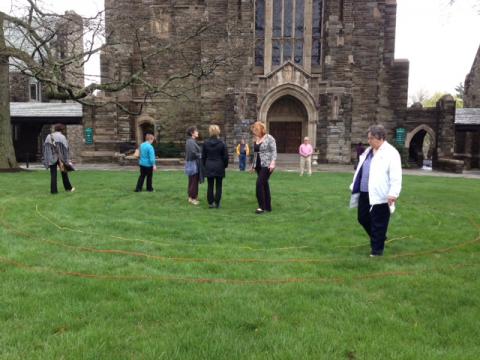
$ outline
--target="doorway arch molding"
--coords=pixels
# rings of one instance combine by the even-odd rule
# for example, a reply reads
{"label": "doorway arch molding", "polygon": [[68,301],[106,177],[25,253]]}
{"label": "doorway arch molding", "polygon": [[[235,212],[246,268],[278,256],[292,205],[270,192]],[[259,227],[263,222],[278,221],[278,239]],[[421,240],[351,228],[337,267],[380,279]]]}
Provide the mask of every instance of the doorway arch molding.
{"label": "doorway arch molding", "polygon": [[297,85],[289,83],[281,85],[272,89],[266,93],[262,100],[259,111],[259,120],[266,124],[268,129],[269,125],[267,121],[268,113],[271,107],[276,101],[285,96],[293,96],[302,103],[306,110],[308,118],[307,122],[307,132],[312,144],[316,147],[316,134],[318,118],[318,113],[314,98],[307,90]]}
{"label": "doorway arch molding", "polygon": [[409,149],[411,141],[416,134],[422,130],[423,130],[431,136],[432,140],[432,144],[436,144],[436,138],[435,131],[429,126],[425,124],[421,124],[414,129],[408,132],[406,138],[405,143],[405,147]]}
{"label": "doorway arch molding", "polygon": [[146,124],[151,125],[155,128],[155,122],[153,118],[151,116],[147,115],[141,115],[135,120],[136,138],[137,144],[139,145],[144,142],[143,135],[143,131],[142,126]]}

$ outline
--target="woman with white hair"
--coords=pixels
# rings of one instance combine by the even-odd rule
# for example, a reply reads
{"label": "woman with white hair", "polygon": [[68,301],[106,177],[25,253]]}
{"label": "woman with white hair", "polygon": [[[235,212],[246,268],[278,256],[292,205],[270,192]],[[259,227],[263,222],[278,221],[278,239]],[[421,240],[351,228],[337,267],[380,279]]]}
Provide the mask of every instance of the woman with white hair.
{"label": "woman with white hair", "polygon": [[384,247],[390,215],[394,211],[396,202],[401,190],[402,178],[401,157],[397,150],[386,141],[386,133],[385,128],[381,125],[372,125],[368,130],[368,142],[370,146],[360,157],[359,162],[350,187],[352,191],[352,198],[358,198],[358,221],[363,227],[370,238],[371,248],[371,257],[382,256],[384,251]]}

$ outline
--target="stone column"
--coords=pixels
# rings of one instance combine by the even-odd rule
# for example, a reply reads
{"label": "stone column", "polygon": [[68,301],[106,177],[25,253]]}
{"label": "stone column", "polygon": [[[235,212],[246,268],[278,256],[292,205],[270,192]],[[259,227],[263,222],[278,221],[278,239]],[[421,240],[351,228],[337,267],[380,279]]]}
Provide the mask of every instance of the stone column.
{"label": "stone column", "polygon": [[67,125],[66,129],[69,145],[69,152],[71,159],[73,159],[75,163],[80,163],[82,159],[81,157],[81,153],[83,149],[84,143],[84,139],[83,134],[84,132],[83,125]]}
{"label": "stone column", "polygon": [[304,24],[304,53],[303,51],[304,68],[307,73],[311,73],[311,63],[312,41],[312,23],[313,19],[312,14],[312,0],[305,0]]}
{"label": "stone column", "polygon": [[442,158],[453,158],[455,137],[454,125],[455,115],[455,99],[450,95],[444,95],[437,103],[438,118],[437,121],[437,159]]}
{"label": "stone column", "polygon": [[271,72],[272,64],[272,35],[273,29],[272,31],[273,21],[273,0],[265,0],[265,33],[264,56],[264,74],[267,74]]}

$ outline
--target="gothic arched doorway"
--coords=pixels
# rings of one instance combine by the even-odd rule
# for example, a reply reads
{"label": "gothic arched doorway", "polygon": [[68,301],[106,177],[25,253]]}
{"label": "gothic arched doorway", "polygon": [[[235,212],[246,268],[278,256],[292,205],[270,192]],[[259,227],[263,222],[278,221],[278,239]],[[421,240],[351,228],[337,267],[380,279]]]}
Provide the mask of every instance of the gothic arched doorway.
{"label": "gothic arched doorway", "polygon": [[149,117],[150,116],[143,115],[136,120],[136,136],[137,144],[140,144],[145,141],[145,137],[146,133],[151,133],[155,135],[155,124],[153,118]]}
{"label": "gothic arched doorway", "polygon": [[268,111],[267,118],[267,124],[270,134],[276,139],[277,149],[277,153],[297,153],[299,145],[302,143],[302,138],[307,135],[308,131],[307,127],[308,123],[308,113],[303,103],[293,96],[287,95],[280,98],[273,103]]}
{"label": "gothic arched doorway", "polygon": [[414,163],[421,168],[425,160],[430,160],[432,159],[435,147],[435,133],[429,126],[425,125],[420,125],[412,131],[408,133],[405,145],[408,149],[409,153],[409,162]]}

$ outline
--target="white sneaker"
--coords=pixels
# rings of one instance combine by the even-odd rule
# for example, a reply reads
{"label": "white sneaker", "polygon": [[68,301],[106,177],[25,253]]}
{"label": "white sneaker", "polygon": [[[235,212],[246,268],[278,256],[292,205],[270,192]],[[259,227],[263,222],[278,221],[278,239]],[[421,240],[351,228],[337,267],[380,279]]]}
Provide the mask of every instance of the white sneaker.
{"label": "white sneaker", "polygon": [[73,187],[67,192],[74,192],[75,191],[75,187]]}

